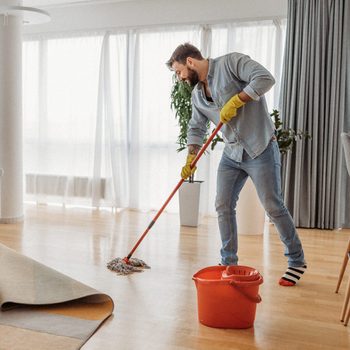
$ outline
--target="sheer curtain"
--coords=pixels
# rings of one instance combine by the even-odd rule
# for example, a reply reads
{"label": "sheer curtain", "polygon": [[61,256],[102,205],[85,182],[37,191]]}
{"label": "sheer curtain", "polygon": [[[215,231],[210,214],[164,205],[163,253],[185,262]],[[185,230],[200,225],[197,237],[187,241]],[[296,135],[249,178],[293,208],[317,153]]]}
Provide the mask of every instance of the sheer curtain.
{"label": "sheer curtain", "polygon": [[94,152],[92,184],[92,205],[96,207],[102,206],[110,206],[119,208],[128,206],[129,202],[128,150],[127,123],[127,95],[126,91],[127,83],[127,34],[112,35],[108,32],[104,36],[101,51],[100,62],[95,135],[94,146]]}
{"label": "sheer curtain", "polygon": [[34,199],[40,203],[53,202],[70,203],[74,197],[78,201],[83,198],[91,197],[90,175],[92,170],[94,147],[94,135],[98,85],[99,54],[101,50],[102,36],[85,36],[78,38],[60,38],[29,41],[24,42],[23,93],[24,129],[24,166],[26,177],[27,199]]}
{"label": "sheer curtain", "polygon": [[[88,33],[77,36],[28,38],[24,43],[23,56],[24,135],[25,149],[26,199],[42,203],[58,203],[99,207],[132,208],[142,210],[158,210],[179,179],[179,173],[184,161],[186,153],[176,153],[178,128],[174,113],[170,108],[170,94],[173,74],[164,64],[179,43],[190,42],[199,47],[206,56],[214,57],[232,51],[244,52],[264,65],[278,78],[282,59],[284,30],[285,23],[278,20],[202,26],[192,25],[146,29],[134,29],[118,32]],[[214,202],[216,182],[216,170],[222,147],[218,145],[216,150],[203,157],[199,164],[197,178],[205,181],[205,213],[214,214]],[[277,106],[278,83],[268,96],[269,108]],[[178,211],[178,201],[176,195],[166,209],[172,212]]]}
{"label": "sheer curtain", "polygon": [[[162,31],[158,30],[140,30],[131,34],[133,45],[130,49],[130,65],[129,70],[134,70],[133,79],[130,79],[132,86],[129,90],[129,98],[131,102],[131,108],[128,116],[130,124],[130,161],[129,170],[132,194],[129,207],[144,210],[159,209],[169,194],[178,182],[180,170],[186,153],[178,154],[176,142],[177,136],[179,130],[173,113],[170,109],[170,96],[172,77],[173,73],[169,71],[165,64],[176,46],[184,42],[189,41],[196,45],[200,44],[200,27],[191,26],[180,28],[168,28]],[[177,196],[167,207],[168,211],[178,211]]]}

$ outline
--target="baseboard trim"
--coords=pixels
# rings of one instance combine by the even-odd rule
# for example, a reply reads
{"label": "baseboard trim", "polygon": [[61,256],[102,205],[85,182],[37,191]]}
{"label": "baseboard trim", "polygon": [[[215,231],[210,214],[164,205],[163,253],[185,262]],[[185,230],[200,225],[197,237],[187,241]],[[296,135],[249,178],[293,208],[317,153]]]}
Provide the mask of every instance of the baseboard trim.
{"label": "baseboard trim", "polygon": [[6,218],[0,218],[0,224],[9,224],[20,223],[24,221],[24,215],[22,215],[18,217]]}

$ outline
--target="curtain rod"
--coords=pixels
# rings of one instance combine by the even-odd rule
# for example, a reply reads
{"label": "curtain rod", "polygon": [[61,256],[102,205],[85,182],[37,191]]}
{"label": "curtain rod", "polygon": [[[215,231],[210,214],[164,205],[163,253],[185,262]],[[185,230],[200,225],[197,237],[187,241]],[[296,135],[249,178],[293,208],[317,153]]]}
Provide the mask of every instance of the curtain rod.
{"label": "curtain rod", "polygon": [[36,33],[24,33],[22,38],[26,41],[36,40],[42,38],[59,38],[80,36],[79,37],[95,35],[103,35],[107,32],[114,34],[126,34],[133,31],[140,31],[165,30],[170,30],[181,27],[199,26],[204,28],[208,26],[216,26],[239,23],[251,22],[278,21],[287,20],[287,17],[283,16],[274,16],[272,17],[260,17],[236,19],[225,19],[225,21],[208,21],[204,22],[178,23],[154,24],[150,25],[140,25],[136,26],[114,27],[90,28],[65,31],[52,31]]}

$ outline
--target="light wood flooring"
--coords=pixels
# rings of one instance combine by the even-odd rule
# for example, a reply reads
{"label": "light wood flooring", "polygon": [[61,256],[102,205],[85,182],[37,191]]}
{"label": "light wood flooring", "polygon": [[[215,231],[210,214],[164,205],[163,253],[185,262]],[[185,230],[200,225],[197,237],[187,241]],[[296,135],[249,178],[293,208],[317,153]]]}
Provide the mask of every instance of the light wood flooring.
{"label": "light wood flooring", "polygon": [[112,296],[115,303],[114,315],[104,323],[94,336],[83,346],[82,350],[165,350],[196,349],[200,350],[233,349],[245,350],[258,349],[267,350],[282,349],[319,350],[350,349],[350,326],[345,327],[339,320],[346,284],[350,274],[350,265],[338,295],[334,293],[335,287],[345,248],[350,235],[350,230],[333,231],[299,229],[308,264],[308,271],[298,286],[290,288],[280,287],[277,283],[286,266],[282,245],[273,225],[267,225],[264,235],[239,236],[239,247],[240,264],[257,268],[265,279],[259,290],[263,300],[258,306],[254,327],[246,330],[228,330],[211,328],[200,324],[197,319],[197,294],[192,277],[200,268],[218,264],[220,243],[216,218],[206,218],[198,228],[180,227],[178,215],[163,213],[139,247],[133,256],[144,260],[153,268],[142,273],[125,276],[118,276],[106,268],[106,263],[113,258],[127,255],[153,217],[155,213],[93,211],[88,209],[47,206],[25,205],[25,222],[21,224],[0,225],[0,242],[17,251]]}

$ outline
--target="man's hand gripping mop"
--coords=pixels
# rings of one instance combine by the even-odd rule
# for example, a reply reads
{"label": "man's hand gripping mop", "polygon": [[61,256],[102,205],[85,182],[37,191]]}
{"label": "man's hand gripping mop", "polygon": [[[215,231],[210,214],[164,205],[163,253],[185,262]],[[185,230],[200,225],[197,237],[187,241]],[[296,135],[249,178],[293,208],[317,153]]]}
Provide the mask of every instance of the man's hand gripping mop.
{"label": "man's hand gripping mop", "polygon": [[[161,208],[157,213],[146,229],[142,235],[136,243],[128,255],[122,259],[120,258],[116,258],[111,261],[107,264],[107,268],[121,275],[127,275],[136,272],[142,272],[146,268],[150,268],[144,261],[136,258],[132,258],[133,254],[152,227],[174,195],[184,182],[184,179],[181,179],[169,196]],[[220,122],[219,123],[199,152],[196,157],[191,164],[191,168],[195,167],[196,164],[211,142],[221,128],[224,123]]]}

